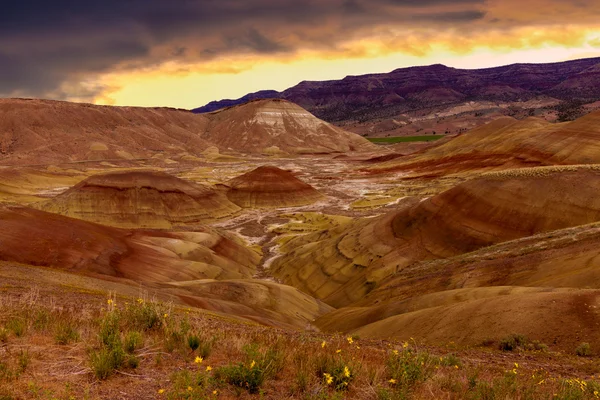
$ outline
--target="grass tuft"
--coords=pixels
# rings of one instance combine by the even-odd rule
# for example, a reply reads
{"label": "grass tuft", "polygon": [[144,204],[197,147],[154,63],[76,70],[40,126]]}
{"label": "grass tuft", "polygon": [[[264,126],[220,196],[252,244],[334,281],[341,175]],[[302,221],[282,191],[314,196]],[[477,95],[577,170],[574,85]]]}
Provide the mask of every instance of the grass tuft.
{"label": "grass tuft", "polygon": [[215,372],[215,378],[223,381],[229,384],[245,390],[252,394],[258,393],[261,387],[266,380],[272,378],[283,369],[285,360],[285,353],[277,346],[270,348],[265,351],[260,351],[259,346],[255,344],[244,346],[245,360],[237,364],[231,364],[218,368]]}
{"label": "grass tuft", "polygon": [[8,321],[6,325],[7,329],[13,333],[16,337],[20,337],[24,336],[27,330],[27,323],[25,319],[17,317],[13,317]]}
{"label": "grass tuft", "polygon": [[55,329],[55,333],[54,337],[57,344],[64,345],[75,342],[79,340],[79,333],[74,323],[68,320],[59,320],[56,324]]}

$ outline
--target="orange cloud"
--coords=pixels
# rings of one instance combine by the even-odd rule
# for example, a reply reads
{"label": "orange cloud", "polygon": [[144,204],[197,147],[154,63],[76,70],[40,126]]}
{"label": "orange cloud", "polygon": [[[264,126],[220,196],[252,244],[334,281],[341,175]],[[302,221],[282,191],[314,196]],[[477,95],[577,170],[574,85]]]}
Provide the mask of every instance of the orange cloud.
{"label": "orange cloud", "polygon": [[563,26],[517,27],[512,29],[478,30],[467,36],[453,29],[419,32],[388,27],[380,29],[371,37],[339,43],[335,48],[311,50],[302,50],[282,55],[255,55],[233,56],[192,64],[181,65],[172,62],[154,69],[136,70],[104,77],[103,83],[111,89],[104,92],[96,101],[103,103],[150,105],[154,104],[193,108],[215,99],[240,97],[246,93],[264,89],[282,90],[303,80],[339,79],[346,75],[388,71],[404,66],[430,64],[439,62],[474,67],[492,66],[496,63],[559,61],[575,53],[584,53],[598,44],[598,26]]}

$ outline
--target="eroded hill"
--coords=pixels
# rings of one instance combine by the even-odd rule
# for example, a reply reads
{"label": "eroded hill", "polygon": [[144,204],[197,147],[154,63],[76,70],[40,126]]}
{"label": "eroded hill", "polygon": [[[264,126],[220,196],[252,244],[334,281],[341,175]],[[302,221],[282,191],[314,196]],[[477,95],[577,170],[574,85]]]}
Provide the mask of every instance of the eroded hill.
{"label": "eroded hill", "polygon": [[[237,396],[248,388],[217,379],[228,368],[248,368],[261,362],[257,353],[243,355],[250,342],[260,343],[265,352],[289,346],[286,366],[263,386],[265,398],[305,398],[309,395],[370,399],[374,389],[401,396],[402,378],[391,373],[390,360],[410,360],[417,367],[431,364],[431,380],[414,384],[409,391],[418,398],[481,398],[490,387],[500,396],[564,393],[566,376],[586,377],[590,388],[597,383],[586,374],[600,374],[595,361],[570,356],[586,342],[591,352],[600,347],[600,279],[598,257],[600,215],[597,113],[570,123],[554,124],[534,117],[521,122],[509,117],[418,149],[372,150],[372,146],[320,121],[290,103],[279,101],[257,102],[199,117],[205,125],[182,124],[195,139],[181,145],[162,135],[175,125],[161,125],[174,110],[124,109],[32,101],[44,110],[36,119],[23,121],[29,139],[52,142],[53,131],[40,130],[55,105],[61,112],[55,137],[67,137],[73,143],[23,151],[23,164],[38,152],[48,151],[39,164],[20,167],[18,146],[10,149],[0,170],[0,353],[1,381],[19,366],[19,351],[28,348],[34,355],[34,375],[11,376],[9,381],[21,397],[29,390],[25,379],[55,385],[61,378],[38,379],[53,361],[45,354],[51,352],[77,388],[92,381],[99,398],[118,398],[124,384],[132,398],[156,398],[160,389],[167,398]],[[151,330],[137,330],[145,344],[126,355],[139,365],[120,363],[109,379],[96,384],[92,356],[107,349],[98,332],[105,320],[147,306],[160,311]],[[82,106],[87,123],[99,125],[90,138],[105,137],[106,148],[139,146],[141,157],[94,158],[76,149],[87,136],[72,131],[66,116]],[[63,353],[63,345],[46,345],[69,315],[76,315],[82,338]],[[122,140],[89,115],[123,116],[123,126],[137,131]],[[144,130],[126,118],[144,118],[166,147],[163,152],[137,141]],[[205,368],[198,349],[190,351],[189,336],[199,333],[219,351],[206,356],[215,372]],[[31,300],[36,286],[53,299],[45,309]],[[336,369],[349,388],[338,390],[326,382]],[[135,335],[127,317],[120,322],[119,341]],[[21,320],[32,333],[18,338],[13,330]],[[37,315],[43,311],[53,316],[42,329]],[[512,339],[519,353],[504,352]],[[216,139],[203,135],[215,126]],[[84,306],[89,296],[102,303]],[[329,366],[331,360],[343,360],[343,366]],[[304,375],[306,389],[295,386]],[[170,361],[162,367],[154,356]],[[178,374],[188,374],[183,387]],[[486,377],[472,378],[483,370]]]}
{"label": "eroded hill", "polygon": [[183,180],[162,172],[144,171],[126,172],[94,175],[84,180],[73,187],[39,206],[43,210],[81,219],[113,226],[129,228],[161,228],[165,229],[177,226],[201,224],[230,217],[238,213],[239,207],[229,201],[224,194],[207,186]]}
{"label": "eroded hill", "polygon": [[0,161],[4,165],[46,165],[56,163],[92,161],[116,161],[129,160],[133,162],[155,158],[157,162],[164,160],[175,162],[188,159],[209,158],[215,153],[214,148],[226,152],[253,154],[306,153],[331,153],[375,149],[369,142],[357,135],[343,130],[318,119],[297,105],[281,101],[251,103],[209,116],[199,115],[183,110],[164,108],[115,107],[32,99],[0,99]]}

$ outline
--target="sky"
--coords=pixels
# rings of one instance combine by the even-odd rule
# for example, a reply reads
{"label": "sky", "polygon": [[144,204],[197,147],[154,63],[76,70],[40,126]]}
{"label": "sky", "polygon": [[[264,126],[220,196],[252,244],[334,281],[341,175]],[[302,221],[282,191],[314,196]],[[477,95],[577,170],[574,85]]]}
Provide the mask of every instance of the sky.
{"label": "sky", "polygon": [[21,0],[7,2],[0,14],[0,97],[33,97],[114,105],[155,106],[194,108],[213,100],[242,97],[246,93],[268,89],[282,90],[305,80],[341,79],[345,76],[377,72],[388,72],[398,68],[439,63],[458,68],[479,68],[522,62],[539,63],[600,56],[600,0],[113,0],[91,1],[63,0]]}

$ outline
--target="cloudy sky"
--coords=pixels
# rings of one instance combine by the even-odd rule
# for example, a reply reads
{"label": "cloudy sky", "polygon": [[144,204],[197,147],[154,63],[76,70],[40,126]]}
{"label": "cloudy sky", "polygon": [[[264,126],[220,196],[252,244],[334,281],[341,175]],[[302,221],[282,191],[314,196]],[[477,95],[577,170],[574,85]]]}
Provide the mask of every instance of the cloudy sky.
{"label": "cloudy sky", "polygon": [[38,97],[119,105],[169,106],[191,108],[215,99],[240,97],[248,92],[264,89],[282,90],[303,80],[339,79],[345,76],[374,72],[387,72],[400,67],[438,63],[465,68],[501,65],[517,62],[544,62],[600,56],[600,1],[596,0],[111,0],[93,1],[71,0],[19,0],[4,5],[0,14],[0,97]]}

